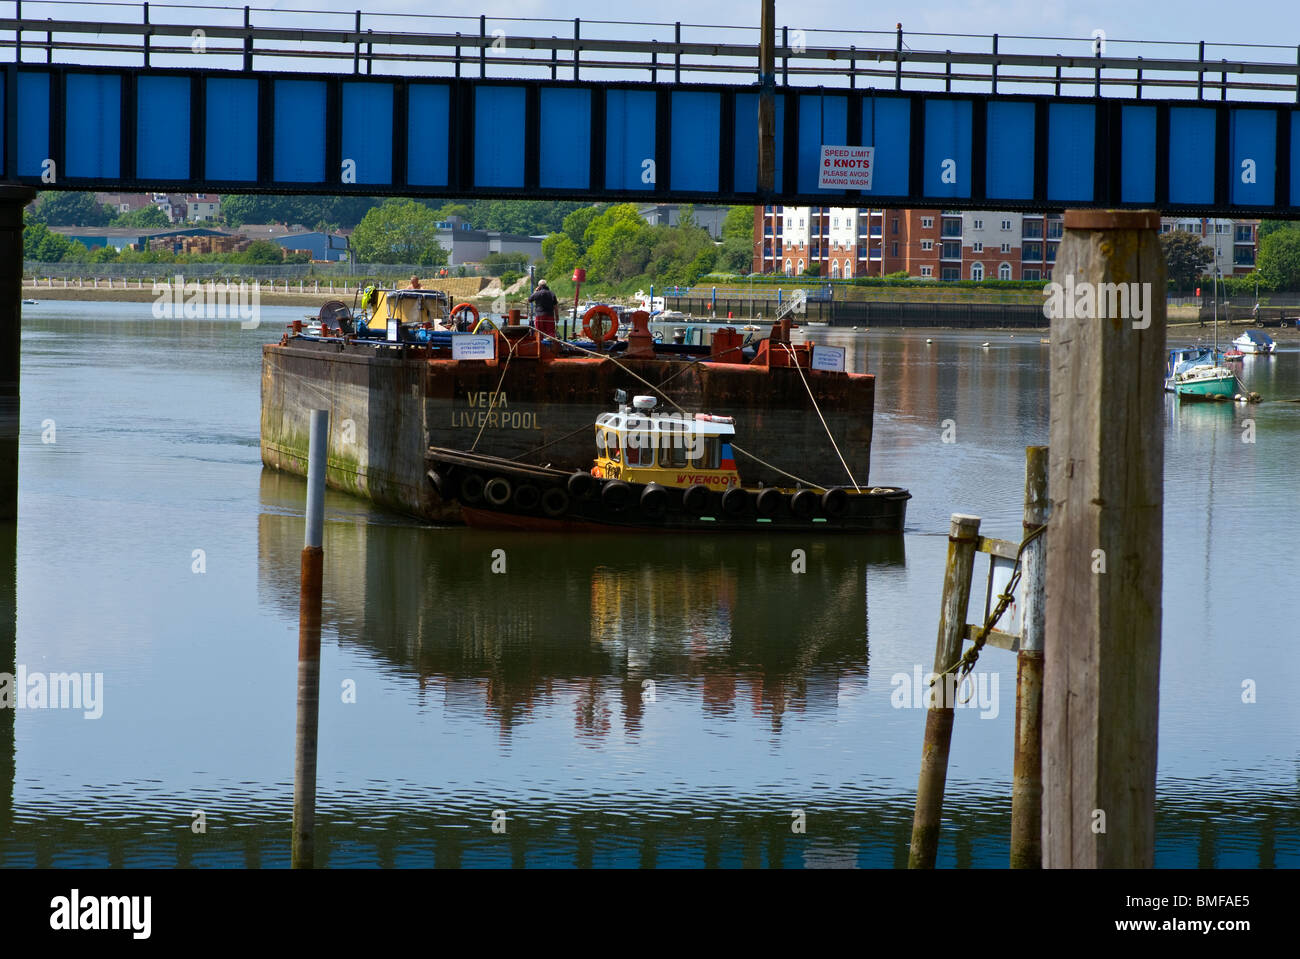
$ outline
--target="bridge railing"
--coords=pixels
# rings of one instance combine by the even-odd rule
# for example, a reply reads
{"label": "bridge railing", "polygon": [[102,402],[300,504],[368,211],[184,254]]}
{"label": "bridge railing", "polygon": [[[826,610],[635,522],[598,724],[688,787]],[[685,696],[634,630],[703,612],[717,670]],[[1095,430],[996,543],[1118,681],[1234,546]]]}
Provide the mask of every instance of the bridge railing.
{"label": "bridge railing", "polygon": [[[393,75],[564,80],[586,78],[750,84],[757,82],[759,30],[753,26],[711,24],[326,11],[65,0],[12,0],[0,4],[0,62],[137,65],[159,68],[194,67]],[[1300,46],[1108,38],[1099,30],[1086,37],[912,33],[902,30],[833,30],[795,25],[779,27],[776,38],[777,83],[784,85],[1006,93],[1040,93],[1300,102]]]}

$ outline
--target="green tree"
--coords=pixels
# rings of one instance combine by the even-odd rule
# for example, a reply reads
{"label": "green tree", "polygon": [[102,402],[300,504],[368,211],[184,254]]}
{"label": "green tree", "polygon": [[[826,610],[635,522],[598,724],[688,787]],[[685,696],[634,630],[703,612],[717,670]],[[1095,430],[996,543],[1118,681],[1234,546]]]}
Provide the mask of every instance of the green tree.
{"label": "green tree", "polygon": [[1258,263],[1261,284],[1271,291],[1300,290],[1300,230],[1286,229],[1273,232],[1261,241]]}
{"label": "green tree", "polygon": [[571,239],[580,255],[586,250],[586,231],[593,219],[600,215],[602,208],[597,205],[579,207],[564,217],[560,230]]}
{"label": "green tree", "polygon": [[72,241],[69,245],[67,250],[61,258],[62,262],[73,263],[88,263],[91,259],[91,255],[89,249],[80,241]]}
{"label": "green tree", "polygon": [[716,266],[720,271],[739,274],[747,274],[751,271],[753,264],[753,242],[749,235],[739,237],[733,236],[724,239],[719,249]]}
{"label": "green tree", "polygon": [[352,234],[350,244],[357,261],[365,263],[396,263],[440,266],[447,263],[448,255],[438,242],[437,216],[429,207],[409,199],[404,200],[393,198],[368,212]]}
{"label": "green tree", "polygon": [[352,195],[338,196],[291,195],[286,196],[228,194],[221,197],[221,216],[229,226],[237,227],[249,223],[336,224],[354,228],[368,212],[379,204],[378,198]]}
{"label": "green tree", "polygon": [[40,194],[33,212],[33,218],[50,226],[102,226],[109,223],[112,213],[110,208],[96,201],[92,193],[80,192],[60,192],[48,191]]}
{"label": "green tree", "polygon": [[653,239],[650,227],[639,214],[634,203],[612,205],[592,219],[584,232],[585,257],[589,279],[616,283],[643,273],[650,259],[650,247]]}
{"label": "green tree", "polygon": [[114,246],[103,246],[97,247],[90,251],[90,263],[108,263],[118,261],[120,256],[119,252]]}
{"label": "green tree", "polygon": [[1290,221],[1265,219],[1260,222],[1257,233],[1257,239],[1261,242],[1269,235],[1280,230],[1300,230],[1300,225]]}
{"label": "green tree", "polygon": [[721,234],[724,241],[728,239],[741,239],[752,243],[754,232],[754,208],[749,206],[732,206],[723,222]]}
{"label": "green tree", "polygon": [[1187,289],[1193,286],[1213,259],[1213,251],[1203,244],[1197,235],[1178,231],[1160,235],[1160,243],[1166,259],[1167,277],[1176,289]]}
{"label": "green tree", "polygon": [[562,275],[569,276],[577,264],[579,253],[578,245],[566,233],[552,233],[543,240],[542,247],[544,262],[543,270],[546,274],[554,276]]}
{"label": "green tree", "polygon": [[463,220],[473,225],[471,218],[471,209],[467,204],[450,202],[435,210],[435,216],[438,221],[445,221],[454,216],[458,216]]}
{"label": "green tree", "polygon": [[116,227],[155,228],[165,227],[171,224],[166,215],[158,206],[150,205],[117,216],[111,223]]}
{"label": "green tree", "polygon": [[243,262],[249,264],[278,264],[284,262],[284,248],[278,244],[267,240],[255,240],[243,251],[242,258]]}
{"label": "green tree", "polygon": [[814,277],[819,277],[821,272],[820,264],[816,263],[809,263],[802,274],[803,276]]}
{"label": "green tree", "polygon": [[67,252],[71,244],[67,238],[50,230],[44,223],[30,219],[24,225],[24,258],[44,263],[59,262]]}

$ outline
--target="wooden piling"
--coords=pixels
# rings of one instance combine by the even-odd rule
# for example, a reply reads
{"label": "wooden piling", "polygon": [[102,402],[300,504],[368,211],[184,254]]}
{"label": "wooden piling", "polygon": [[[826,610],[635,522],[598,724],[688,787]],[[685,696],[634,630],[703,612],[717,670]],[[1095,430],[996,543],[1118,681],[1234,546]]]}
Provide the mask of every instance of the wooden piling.
{"label": "wooden piling", "polygon": [[319,701],[320,646],[323,563],[323,511],[327,455],[329,410],[312,410],[310,416],[305,545],[301,555],[300,608],[293,828],[291,862],[292,868],[313,868],[315,856],[315,811]]}
{"label": "wooden piling", "polygon": [[[936,682],[936,705],[927,710],[923,747],[908,867],[929,869],[935,866],[953,724],[955,702],[946,692],[954,686],[943,677]],[[961,656],[980,521],[979,517],[952,514],[949,543],[933,672],[938,675],[955,665]]]}
{"label": "wooden piling", "polygon": [[[1041,535],[1023,549],[1021,561],[1025,587],[1017,668],[1010,858],[1011,868],[1039,868],[1041,864],[1041,748],[1042,690],[1044,658],[1046,536]],[[1025,537],[1047,522],[1050,514],[1048,491],[1048,447],[1032,446],[1026,448],[1026,472],[1023,527]]]}
{"label": "wooden piling", "polygon": [[[1153,865],[1162,571],[1163,395],[1166,267],[1158,242],[1159,215],[1152,211],[1068,210],[1052,280],[1069,291],[1051,324],[1049,489],[1053,501],[1048,536],[1043,716],[1043,864],[1048,867],[1095,868],[1148,868]],[[1129,295],[1129,311],[1097,304],[1104,284],[1134,284],[1147,305],[1146,319],[1139,318]],[[1081,298],[1085,288],[1092,291],[1093,310]]]}
{"label": "wooden piling", "polygon": [[759,84],[758,107],[758,160],[757,183],[759,192],[765,197],[772,197],[775,187],[775,20],[775,0],[762,0],[758,76]]}

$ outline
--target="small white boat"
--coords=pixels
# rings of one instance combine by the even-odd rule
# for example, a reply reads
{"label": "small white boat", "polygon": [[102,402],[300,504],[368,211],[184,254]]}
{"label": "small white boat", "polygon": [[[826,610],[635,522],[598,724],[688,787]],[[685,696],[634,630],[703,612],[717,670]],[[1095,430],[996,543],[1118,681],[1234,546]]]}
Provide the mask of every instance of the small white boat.
{"label": "small white boat", "polygon": [[39,301],[29,298],[25,298],[21,301],[23,305],[37,305]]}
{"label": "small white boat", "polygon": [[1267,333],[1257,329],[1251,329],[1244,332],[1233,340],[1233,344],[1244,354],[1271,354],[1275,352],[1276,345],[1274,341]]}

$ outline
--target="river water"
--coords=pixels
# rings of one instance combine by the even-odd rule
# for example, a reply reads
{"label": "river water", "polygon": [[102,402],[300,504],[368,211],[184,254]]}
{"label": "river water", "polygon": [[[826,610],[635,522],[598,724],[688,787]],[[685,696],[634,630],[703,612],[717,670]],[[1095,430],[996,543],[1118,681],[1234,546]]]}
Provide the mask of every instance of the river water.
{"label": "river water", "polygon": [[[912,489],[903,539],[547,537],[430,528],[341,494],[328,494],[319,776],[319,860],[332,866],[690,865],[887,866],[905,865],[925,709],[897,707],[933,656],[949,514],[976,513],[987,536],[1020,537],[1024,446],[1048,442],[1047,348],[1034,333],[816,332],[817,341],[849,346],[852,368],[878,373],[872,481]],[[303,309],[267,308],[259,331],[228,323],[162,324],[142,304],[45,302],[24,309],[16,664],[31,672],[103,673],[98,719],[74,709],[18,709],[1,731],[0,865],[288,865],[291,823],[302,480],[262,471],[258,449],[260,346]],[[1300,866],[1300,667],[1295,543],[1300,540],[1300,403],[1300,357],[1291,339],[1275,358],[1246,358],[1241,376],[1268,400],[1257,407],[1166,405],[1165,569],[1157,866]],[[1015,674],[1014,654],[989,648],[979,664],[989,683],[957,717],[939,865],[1000,866],[1007,863]],[[807,572],[792,572],[792,549],[804,549]],[[494,550],[504,550],[505,574],[491,572]]]}

